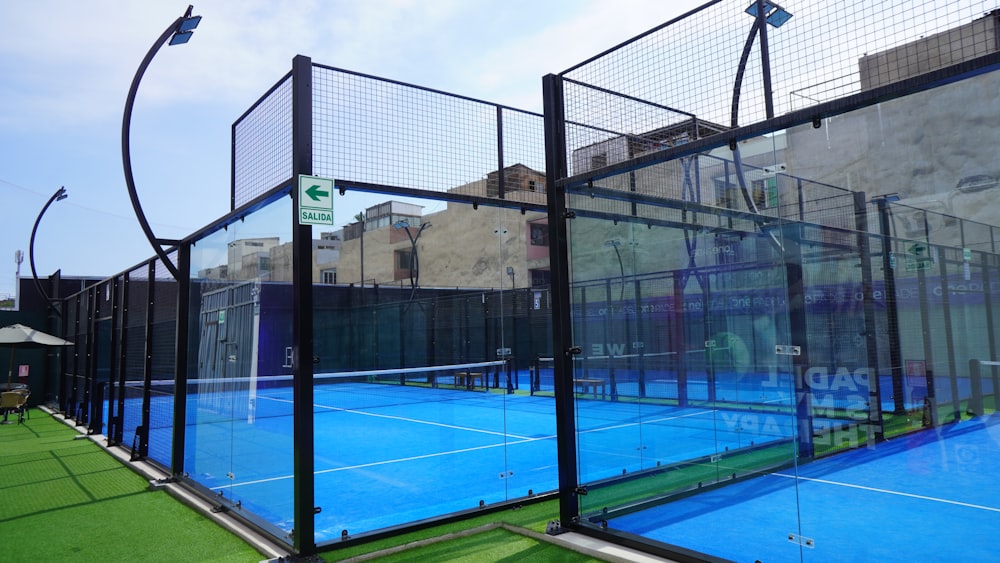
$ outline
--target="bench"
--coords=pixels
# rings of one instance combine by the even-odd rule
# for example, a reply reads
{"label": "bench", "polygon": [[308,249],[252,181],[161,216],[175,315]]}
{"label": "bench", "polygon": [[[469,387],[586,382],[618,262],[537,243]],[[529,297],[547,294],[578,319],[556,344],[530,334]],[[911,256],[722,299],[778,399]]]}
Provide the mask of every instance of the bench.
{"label": "bench", "polygon": [[456,387],[462,386],[473,390],[476,386],[477,379],[483,388],[487,387],[486,377],[484,373],[480,372],[459,371],[454,373],[454,383]]}
{"label": "bench", "polygon": [[597,393],[597,388],[600,387],[601,391],[601,399],[605,398],[606,388],[606,382],[604,379],[590,378],[574,378],[573,382],[575,388],[581,392],[586,393],[589,389],[596,399]]}

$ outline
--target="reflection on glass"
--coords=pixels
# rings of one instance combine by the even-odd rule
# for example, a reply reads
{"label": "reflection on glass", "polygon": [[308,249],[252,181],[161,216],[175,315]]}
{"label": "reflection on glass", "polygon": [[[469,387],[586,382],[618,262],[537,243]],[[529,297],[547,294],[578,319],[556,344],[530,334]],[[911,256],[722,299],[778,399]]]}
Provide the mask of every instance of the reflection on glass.
{"label": "reflection on glass", "polygon": [[[1000,454],[991,430],[1000,378],[995,308],[1000,277],[994,197],[998,174],[991,160],[996,128],[982,124],[996,104],[976,102],[975,92],[1000,83],[991,73],[836,117],[819,131],[809,124],[744,142],[742,166],[727,157],[727,147],[594,182],[568,198],[578,217],[570,222],[574,343],[583,349],[574,363],[579,474],[589,493],[579,498],[584,521],[733,560],[812,561],[842,559],[915,560],[946,557],[990,558],[974,539],[992,527],[994,499],[979,495],[997,476],[985,457]],[[954,152],[940,151],[943,117],[964,127]],[[952,519],[966,517],[969,526],[955,531]],[[954,531],[940,541],[942,528]]]}
{"label": "reflection on glass", "polygon": [[189,351],[188,396],[185,468],[195,482],[217,493],[222,502],[250,517],[257,518],[287,533],[293,528],[293,454],[291,367],[284,352],[291,347],[291,277],[292,267],[290,198],[283,197],[194,243],[191,252],[191,325]]}
{"label": "reflection on glass", "polygon": [[[372,200],[372,196],[351,193],[336,203],[355,219],[341,229],[320,235],[338,242],[336,260],[324,267],[335,272],[314,286],[316,480],[317,504],[323,508],[316,516],[317,541],[321,542],[466,510],[549,491],[557,488],[554,407],[550,369],[543,384],[538,383],[536,357],[551,357],[547,276],[532,274],[548,270],[548,254],[530,241],[531,226],[545,226],[543,213],[421,201]],[[313,272],[321,270],[318,257]]]}

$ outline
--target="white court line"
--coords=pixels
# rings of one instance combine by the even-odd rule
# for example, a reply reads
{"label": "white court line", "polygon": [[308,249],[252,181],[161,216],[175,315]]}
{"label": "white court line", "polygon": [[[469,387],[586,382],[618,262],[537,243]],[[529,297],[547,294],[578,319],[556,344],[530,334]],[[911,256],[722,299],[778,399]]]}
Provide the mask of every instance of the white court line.
{"label": "white court line", "polygon": [[639,422],[634,422],[617,425],[600,427],[578,432],[578,434],[581,434],[597,432],[608,430],[632,427],[647,424],[663,422],[714,413],[714,410],[707,410],[703,411],[699,411],[682,415],[646,420]]}
{"label": "white court line", "polygon": [[[313,406],[339,411],[354,412],[364,415],[405,420],[423,424],[480,432],[516,438],[517,441],[500,443],[449,451],[361,464],[314,471],[315,475],[351,470],[449,455],[493,448],[509,446],[536,441],[556,439],[555,435],[536,437],[525,437],[472,429],[399,417],[342,409],[320,405]],[[283,476],[211,487],[212,491],[290,479],[292,475]],[[714,413],[711,409],[676,416],[660,418],[645,422],[661,422]],[[627,427],[641,424],[637,422],[608,427],[598,428],[579,432],[580,434]],[[284,399],[268,398],[270,400],[293,402]]]}
{"label": "white court line", "polygon": [[[518,441],[492,444],[461,449],[396,459],[378,461],[350,466],[339,467],[314,471],[314,475],[346,471],[390,464],[437,457],[459,453],[463,453],[499,447],[503,447],[543,440],[554,439],[555,435],[535,438],[525,438]],[[249,485],[292,479],[293,475],[276,477],[211,487],[211,490],[219,490]]]}
{"label": "white court line", "polygon": [[799,477],[792,475],[777,473],[771,473],[771,475],[814,482],[864,490],[906,497],[932,501],[960,506],[979,509],[996,512],[1000,512],[1000,508],[991,507],[939,498],[896,491],[840,482],[804,477]]}
{"label": "white court line", "polygon": [[[511,437],[520,440],[530,440],[533,438],[528,437],[508,434],[501,432],[492,431],[428,421],[393,415],[381,414],[358,410],[327,406],[327,405],[314,404],[313,407],[339,412],[344,412],[367,416],[397,420],[451,429],[468,431],[506,437]],[[290,400],[271,397],[261,397],[265,399],[279,402],[294,403],[294,400]]]}

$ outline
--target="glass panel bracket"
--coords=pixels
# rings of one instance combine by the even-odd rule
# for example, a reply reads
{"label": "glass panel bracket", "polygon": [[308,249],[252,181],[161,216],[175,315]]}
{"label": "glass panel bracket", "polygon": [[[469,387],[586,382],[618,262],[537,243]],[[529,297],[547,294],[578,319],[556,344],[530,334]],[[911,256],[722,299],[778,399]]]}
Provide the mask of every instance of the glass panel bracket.
{"label": "glass panel bracket", "polygon": [[801,350],[800,346],[794,345],[776,345],[776,355],[788,355],[797,356],[801,355]]}
{"label": "glass panel bracket", "polygon": [[795,544],[810,548],[815,548],[815,540],[807,537],[792,533],[789,533],[787,537],[789,542],[795,543]]}

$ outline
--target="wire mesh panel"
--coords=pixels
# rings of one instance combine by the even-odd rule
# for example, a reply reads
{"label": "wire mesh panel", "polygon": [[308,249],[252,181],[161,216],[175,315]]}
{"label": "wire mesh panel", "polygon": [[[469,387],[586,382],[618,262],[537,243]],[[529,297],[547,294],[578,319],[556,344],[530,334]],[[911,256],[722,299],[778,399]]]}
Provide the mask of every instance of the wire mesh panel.
{"label": "wire mesh panel", "polygon": [[287,180],[292,175],[292,79],[287,77],[281,81],[250,110],[233,125],[233,182],[232,205],[234,209],[252,201]]}
{"label": "wire mesh panel", "polygon": [[148,296],[149,282],[147,265],[129,271],[126,277],[128,299],[125,305],[123,332],[125,343],[124,373],[126,385],[121,391],[125,399],[125,407],[122,412],[123,444],[130,446],[134,443],[135,432],[142,423],[142,413],[141,404],[143,396],[143,389],[135,383],[143,382],[145,369],[146,337],[146,326],[148,318]]}
{"label": "wire mesh panel", "polygon": [[509,199],[544,204],[541,186],[544,171],[543,116],[425,88],[314,64],[313,71],[313,171],[316,175],[378,186],[383,191],[418,190],[488,199]]}
{"label": "wire mesh panel", "polygon": [[[872,2],[856,0],[834,3],[784,2],[783,14],[767,12],[766,34],[774,115],[778,115],[859,92],[995,51],[993,2],[981,0],[915,3],[904,1]],[[750,34],[756,22],[751,0],[743,2],[712,2],[693,14],[654,29],[620,46],[562,73],[580,85],[566,91],[566,120],[621,133],[651,131],[670,123],[666,110],[659,120],[649,118],[652,108],[669,108],[724,127],[760,122],[767,117],[761,52],[762,36]],[[570,150],[591,144],[586,138],[567,135]],[[956,34],[953,29],[962,23],[975,26],[974,34]],[[736,79],[742,54],[749,47],[741,82]],[[734,119],[734,91],[739,85],[738,118]],[[618,96],[615,104],[600,100]]]}
{"label": "wire mesh panel", "polygon": [[[177,301],[178,284],[164,265],[157,260],[155,267],[155,278],[149,282],[154,284],[152,307],[150,311],[152,326],[152,338],[148,345],[151,358],[152,371],[151,378],[157,380],[174,380],[176,360],[175,351],[176,347]],[[165,393],[151,399],[149,420],[149,457],[162,464],[169,465],[171,462],[174,395]],[[177,259],[174,252],[170,258]]]}

